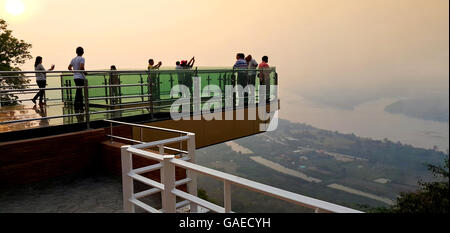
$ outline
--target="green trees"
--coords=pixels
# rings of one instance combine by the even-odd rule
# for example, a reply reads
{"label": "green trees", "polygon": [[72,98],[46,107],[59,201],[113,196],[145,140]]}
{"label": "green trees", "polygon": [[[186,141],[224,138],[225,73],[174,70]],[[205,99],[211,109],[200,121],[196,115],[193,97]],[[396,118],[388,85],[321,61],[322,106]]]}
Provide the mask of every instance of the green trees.
{"label": "green trees", "polygon": [[207,190],[202,189],[198,189],[198,194],[196,195],[200,198],[215,204],[217,205],[218,204],[217,201],[214,200],[209,197],[206,191]]}
{"label": "green trees", "polygon": [[388,208],[375,209],[374,212],[391,213],[449,213],[449,159],[447,158],[443,166],[428,165],[428,168],[439,181],[433,182],[419,182],[420,190],[412,193],[401,193],[394,205]]}
{"label": "green trees", "polygon": [[[0,71],[20,71],[20,68],[17,66],[24,64],[28,60],[32,58],[29,51],[32,45],[27,43],[12,36],[12,31],[7,29],[7,25],[5,20],[0,19]],[[30,82],[27,78],[22,75],[13,74],[2,75],[14,78],[5,78],[0,75],[0,89],[3,89],[12,87],[22,89],[26,88],[24,85]],[[10,94],[11,95],[0,95],[0,101],[9,101],[1,103],[1,105],[12,105],[17,104],[18,97],[14,95]]]}

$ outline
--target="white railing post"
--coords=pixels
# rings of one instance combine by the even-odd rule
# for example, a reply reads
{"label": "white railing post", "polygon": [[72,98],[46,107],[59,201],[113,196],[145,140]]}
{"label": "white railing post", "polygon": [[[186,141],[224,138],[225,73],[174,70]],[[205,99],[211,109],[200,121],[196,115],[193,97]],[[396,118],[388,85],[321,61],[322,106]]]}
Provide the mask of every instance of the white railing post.
{"label": "white railing post", "polygon": [[225,213],[230,213],[231,211],[231,183],[227,180],[225,180],[224,183],[224,203]]}
{"label": "white railing post", "polygon": [[128,146],[125,146],[121,147],[121,157],[122,173],[123,195],[123,205],[124,211],[130,213],[134,213],[135,211],[134,204],[130,202],[131,197],[132,198],[134,191],[133,182],[133,178],[132,178],[128,175],[131,171],[133,162],[132,161],[132,153],[131,153],[126,150],[130,147]]}
{"label": "white railing post", "polygon": [[[165,155],[164,158],[163,162],[163,166],[161,169],[161,181],[164,185],[164,189],[162,192],[162,207],[164,211],[164,213],[175,213],[176,211],[176,195],[171,192],[175,189],[175,165],[171,163],[171,160],[175,157],[172,155]],[[162,147],[164,146],[160,146],[160,152]]]}
{"label": "white railing post", "polygon": [[[195,135],[194,133],[190,133],[188,134],[189,140],[188,138],[187,145],[188,157],[190,158],[190,162],[194,164],[196,163],[195,158],[196,143],[195,142]],[[187,170],[187,178],[190,178],[191,180],[188,185],[187,188],[188,193],[194,196],[197,196],[197,175],[193,171]],[[191,202],[190,205],[190,212],[193,213],[197,213],[198,211],[198,207],[196,203]]]}

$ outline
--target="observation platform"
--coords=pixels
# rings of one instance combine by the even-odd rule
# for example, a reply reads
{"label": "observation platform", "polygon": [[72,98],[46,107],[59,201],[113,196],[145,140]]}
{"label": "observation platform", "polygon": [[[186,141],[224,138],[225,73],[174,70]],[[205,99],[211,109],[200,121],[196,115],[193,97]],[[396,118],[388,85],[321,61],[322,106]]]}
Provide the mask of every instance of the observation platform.
{"label": "observation platform", "polygon": [[[192,132],[196,134],[196,149],[264,132],[264,126],[268,126],[272,118],[279,108],[277,84],[277,75],[275,69],[260,71],[255,70],[211,69],[189,70],[125,71],[87,71],[85,86],[77,87],[73,80],[73,72],[47,71],[46,106],[34,106],[31,99],[40,89],[31,84],[0,89],[1,96],[13,94],[18,96],[19,105],[5,106],[8,100],[2,97],[0,111],[0,174],[0,186],[6,186],[30,183],[67,174],[72,174],[86,170],[103,168],[116,175],[120,168],[120,156],[118,142],[131,143],[123,138],[130,139],[135,142],[148,142],[173,136],[173,134],[149,130],[141,131],[131,123],[153,127]],[[28,78],[33,84],[36,72],[0,72],[0,79]],[[260,87],[257,75],[263,71],[271,83],[269,96],[263,93],[266,89]],[[75,108],[74,103],[77,88],[82,91],[84,104],[82,108]],[[236,84],[249,83],[248,79],[255,79],[255,89],[247,88],[251,91],[247,94]],[[188,119],[174,120],[171,113],[179,113]],[[180,92],[180,85],[185,85],[184,89],[195,94],[190,96]],[[118,125],[104,120],[128,123],[132,125]],[[183,106],[173,107],[174,102],[180,102]],[[112,143],[109,138],[113,138],[117,143]],[[264,117],[260,117],[260,108]]]}
{"label": "observation platform", "polygon": [[[65,133],[105,127],[103,120],[109,119],[137,123],[153,122],[170,119],[171,113],[180,109],[171,109],[172,104],[176,101],[182,99],[192,103],[195,97],[193,93],[200,89],[198,97],[200,105],[196,107],[202,109],[207,105],[211,108],[217,108],[223,111],[246,108],[245,102],[259,106],[260,102],[260,83],[259,74],[267,76],[271,83],[270,94],[266,96],[272,101],[278,101],[277,94],[278,77],[275,68],[262,71],[256,70],[237,70],[224,68],[218,69],[195,69],[187,70],[116,71],[87,71],[85,86],[79,88],[83,96],[84,105],[82,109],[73,108],[77,89],[73,79],[73,72],[61,71],[47,71],[47,85],[45,95],[46,106],[35,106],[30,100],[39,90],[35,82],[36,71],[14,72],[0,72],[0,80],[23,78],[31,81],[28,85],[3,87],[0,91],[0,142],[55,135]],[[232,86],[235,92],[238,84],[255,86],[254,93],[249,95],[232,94],[231,98],[226,95],[226,86]],[[191,93],[190,100],[186,96],[182,96],[177,85],[185,85]],[[3,98],[9,95],[16,95],[18,99],[14,100]],[[196,109],[194,105],[190,109],[190,115],[194,115]],[[198,85],[194,85],[194,77],[198,77]],[[8,105],[15,101],[19,104],[12,106]]]}

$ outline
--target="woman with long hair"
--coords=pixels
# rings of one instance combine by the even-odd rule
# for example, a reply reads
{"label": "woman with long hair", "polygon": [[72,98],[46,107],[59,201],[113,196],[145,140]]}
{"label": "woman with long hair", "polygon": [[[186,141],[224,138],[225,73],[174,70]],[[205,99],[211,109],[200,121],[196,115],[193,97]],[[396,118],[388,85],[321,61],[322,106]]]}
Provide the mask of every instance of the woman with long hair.
{"label": "woman with long hair", "polygon": [[[45,88],[46,86],[46,73],[44,72],[38,72],[40,73],[36,73],[36,81],[39,88]],[[46,71],[42,64],[42,57],[37,55],[34,66],[35,67],[35,71]],[[40,90],[34,97],[32,100],[32,101],[36,106],[36,101],[38,97],[39,99],[39,105],[41,105],[45,104],[43,101],[44,93],[45,95],[45,90]],[[55,66],[56,65],[52,65],[52,67],[48,70],[50,71],[54,70]]]}

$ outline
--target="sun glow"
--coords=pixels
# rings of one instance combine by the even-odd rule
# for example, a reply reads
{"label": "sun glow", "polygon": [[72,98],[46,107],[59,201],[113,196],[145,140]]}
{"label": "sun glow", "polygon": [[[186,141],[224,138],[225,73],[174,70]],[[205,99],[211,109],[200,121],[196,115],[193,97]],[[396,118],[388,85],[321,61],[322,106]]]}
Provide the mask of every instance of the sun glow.
{"label": "sun glow", "polygon": [[14,16],[18,16],[22,14],[24,12],[25,8],[25,6],[21,0],[7,0],[5,4],[5,8],[7,12]]}

